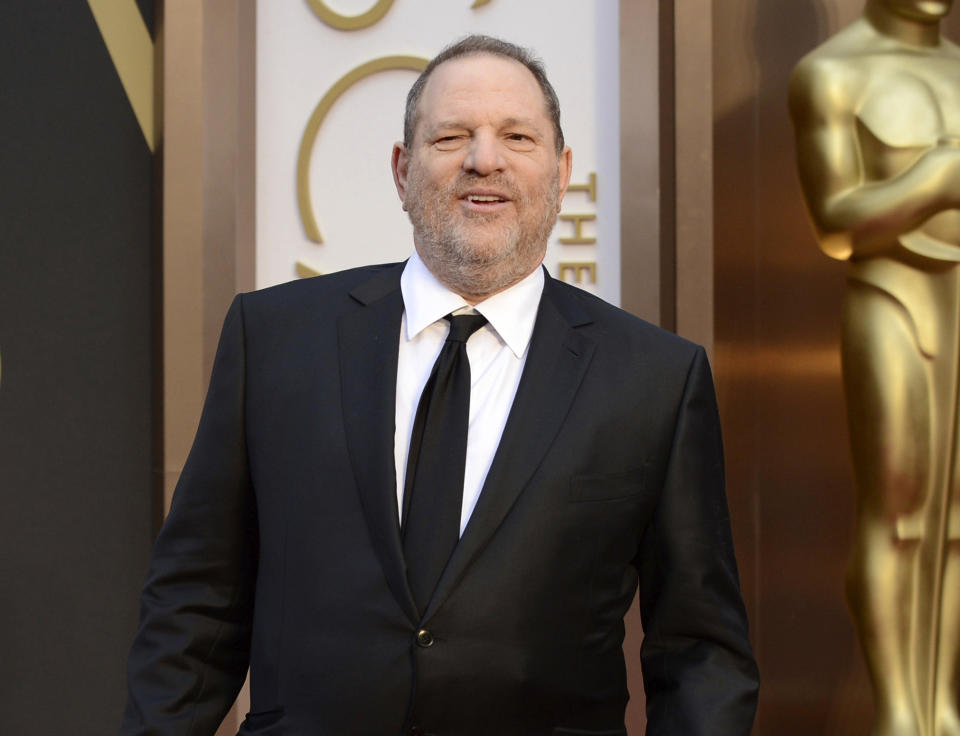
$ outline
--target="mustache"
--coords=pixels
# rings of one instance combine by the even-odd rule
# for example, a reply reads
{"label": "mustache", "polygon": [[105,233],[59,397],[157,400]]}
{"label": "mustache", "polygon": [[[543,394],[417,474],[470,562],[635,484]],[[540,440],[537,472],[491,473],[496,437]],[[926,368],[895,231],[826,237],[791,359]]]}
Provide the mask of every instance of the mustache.
{"label": "mustache", "polygon": [[458,198],[463,197],[474,188],[481,186],[493,189],[508,196],[512,200],[520,200],[522,195],[519,189],[510,177],[497,173],[483,176],[469,173],[461,173],[456,181],[450,186],[450,190]]}

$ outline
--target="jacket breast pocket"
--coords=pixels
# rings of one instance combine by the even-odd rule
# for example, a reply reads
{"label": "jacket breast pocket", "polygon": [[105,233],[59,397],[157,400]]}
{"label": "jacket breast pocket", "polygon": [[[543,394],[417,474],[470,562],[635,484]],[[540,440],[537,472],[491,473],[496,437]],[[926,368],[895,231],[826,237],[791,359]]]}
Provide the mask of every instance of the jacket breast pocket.
{"label": "jacket breast pocket", "polygon": [[645,489],[645,465],[637,468],[618,473],[582,475],[575,476],[571,479],[570,494],[570,500],[577,503],[590,502],[613,501],[634,497],[642,493]]}

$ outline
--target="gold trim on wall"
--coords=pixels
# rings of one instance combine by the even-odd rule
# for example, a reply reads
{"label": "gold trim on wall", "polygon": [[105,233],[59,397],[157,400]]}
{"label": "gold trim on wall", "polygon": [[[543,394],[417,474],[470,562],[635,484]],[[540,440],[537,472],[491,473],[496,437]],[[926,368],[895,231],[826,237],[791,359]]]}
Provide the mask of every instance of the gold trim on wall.
{"label": "gold trim on wall", "polygon": [[154,46],[146,25],[134,0],[87,0],[148,146],[152,153],[155,149],[157,134],[154,123]]}
{"label": "gold trim on wall", "polygon": [[295,271],[298,277],[303,278],[307,278],[322,275],[321,271],[302,261],[297,261],[295,265]]}
{"label": "gold trim on wall", "polygon": [[429,64],[427,59],[414,56],[398,55],[378,58],[360,65],[339,79],[322,98],[311,115],[304,132],[299,149],[297,165],[297,194],[300,217],[308,238],[319,244],[323,241],[311,204],[309,176],[311,156],[320,127],[332,106],[346,90],[363,79],[376,73],[389,70],[410,70],[420,72]]}
{"label": "gold trim on wall", "polygon": [[361,14],[353,16],[344,15],[332,10],[321,0],[307,0],[308,4],[315,14],[325,23],[336,29],[349,31],[361,29],[374,25],[386,14],[393,4],[393,0],[379,0],[368,10]]}

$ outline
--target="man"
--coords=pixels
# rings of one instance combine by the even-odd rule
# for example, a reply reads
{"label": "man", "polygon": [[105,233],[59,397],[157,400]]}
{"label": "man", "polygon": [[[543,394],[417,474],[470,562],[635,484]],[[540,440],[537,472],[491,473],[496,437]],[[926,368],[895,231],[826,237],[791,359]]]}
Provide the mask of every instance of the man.
{"label": "man", "polygon": [[849,263],[842,327],[843,374],[857,494],[857,521],[847,592],[877,698],[873,736],[921,735],[960,736],[957,692],[960,669],[960,498],[957,385],[960,378],[960,142],[960,48],[940,36],[940,24],[951,8],[951,0],[868,0],[862,16],[803,58],[794,71],[790,87],[790,109],[796,131],[800,178],[823,251]]}
{"label": "man", "polygon": [[[571,153],[562,141],[558,102],[541,66],[524,49],[477,35],[446,49],[428,66],[409,94],[403,143],[394,147],[392,162],[397,189],[413,223],[416,253],[407,263],[353,270],[238,297],[228,314],[198,435],[158,543],[143,599],[143,622],[129,661],[130,695],[123,734],[212,734],[250,667],[252,707],[240,734],[359,736],[450,734],[454,736],[623,735],[627,695],[622,647],[623,617],[639,584],[646,632],[643,657],[651,734],[748,734],[757,685],[731,546],[723,488],[720,438],[711,378],[702,350],[547,276],[540,265],[570,175]],[[454,404],[464,411],[459,422],[436,426]],[[469,419],[460,392],[467,374]]]}

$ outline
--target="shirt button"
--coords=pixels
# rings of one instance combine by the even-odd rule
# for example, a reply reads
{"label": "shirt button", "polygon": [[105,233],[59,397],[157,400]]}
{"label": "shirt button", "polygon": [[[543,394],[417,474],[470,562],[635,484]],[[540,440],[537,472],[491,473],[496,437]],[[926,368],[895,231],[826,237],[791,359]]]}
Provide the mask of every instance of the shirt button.
{"label": "shirt button", "polygon": [[[426,629],[420,629],[416,635],[416,644],[422,648],[428,648],[432,646],[434,642],[434,638],[431,632]],[[419,730],[418,733],[422,733]]]}

